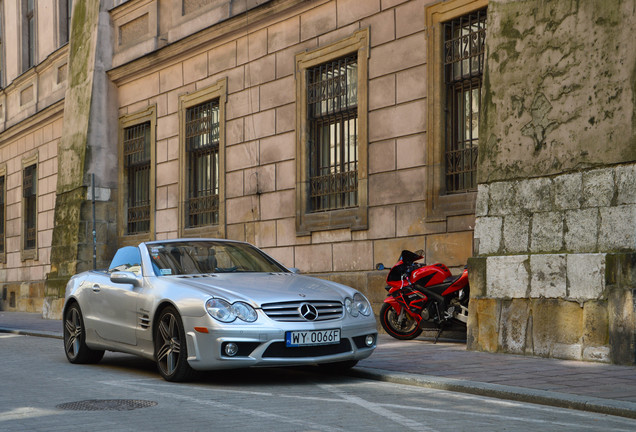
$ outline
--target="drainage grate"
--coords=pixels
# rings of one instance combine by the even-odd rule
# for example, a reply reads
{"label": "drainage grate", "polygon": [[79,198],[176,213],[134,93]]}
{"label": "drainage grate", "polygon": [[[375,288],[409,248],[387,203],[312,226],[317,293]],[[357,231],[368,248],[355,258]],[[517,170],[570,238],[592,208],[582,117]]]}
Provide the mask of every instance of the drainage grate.
{"label": "drainage grate", "polygon": [[57,405],[57,408],[66,410],[89,411],[127,411],[142,408],[152,407],[157,405],[157,402],[144,400],[116,399],[112,399],[108,400],[88,400],[65,403]]}

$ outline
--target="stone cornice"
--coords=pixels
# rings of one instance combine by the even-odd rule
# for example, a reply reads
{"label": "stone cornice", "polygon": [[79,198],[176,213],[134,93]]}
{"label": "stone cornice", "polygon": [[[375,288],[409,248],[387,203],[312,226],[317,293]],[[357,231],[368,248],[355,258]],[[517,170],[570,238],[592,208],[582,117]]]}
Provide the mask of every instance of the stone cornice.
{"label": "stone cornice", "polygon": [[303,0],[275,0],[261,6],[200,31],[179,41],[123,65],[114,68],[108,71],[108,76],[115,84],[120,85],[165,66],[179,58],[186,56],[199,49],[202,45],[217,41],[219,44],[234,36],[240,31],[245,31],[248,27],[253,31],[268,24],[267,19],[283,12],[296,12],[300,9],[314,7],[323,3],[328,0],[315,1]]}
{"label": "stone cornice", "polygon": [[12,92],[15,88],[19,88],[24,84],[30,82],[33,78],[52,66],[61,59],[68,56],[68,44],[66,44],[48,56],[44,61],[29,69],[17,77],[9,84],[0,90],[0,94],[6,94]]}
{"label": "stone cornice", "polygon": [[5,130],[0,133],[0,148],[16,137],[33,130],[33,128],[45,121],[52,119],[59,116],[59,117],[63,116],[64,110],[64,100],[61,100],[39,111],[35,114],[21,121]]}

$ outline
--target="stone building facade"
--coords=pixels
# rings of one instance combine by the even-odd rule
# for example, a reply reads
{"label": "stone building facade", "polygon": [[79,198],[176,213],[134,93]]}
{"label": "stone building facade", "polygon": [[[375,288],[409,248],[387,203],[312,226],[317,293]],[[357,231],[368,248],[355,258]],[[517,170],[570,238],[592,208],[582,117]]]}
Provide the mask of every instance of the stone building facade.
{"label": "stone building facade", "polygon": [[[384,297],[384,273],[373,270],[376,262],[393,263],[403,249],[424,249],[427,262],[444,262],[457,273],[469,260],[475,293],[468,336],[470,348],[610,361],[612,341],[589,329],[609,323],[608,287],[632,283],[610,280],[608,269],[634,249],[633,148],[633,99],[633,42],[625,39],[620,56],[609,55],[610,22],[632,27],[628,0],[608,6],[607,18],[592,19],[584,6],[572,13],[539,1],[419,0],[0,0],[0,185],[5,178],[3,239],[5,246],[0,267],[1,309],[43,311],[45,316],[59,316],[66,280],[77,271],[106,266],[117,247],[146,240],[182,237],[221,237],[253,242],[289,267],[356,287],[368,295],[377,310]],[[586,343],[546,342],[553,336],[536,323],[554,318],[532,315],[549,309],[533,305],[538,302],[553,305],[573,328],[562,331]],[[578,22],[589,22],[603,36],[577,45]],[[631,239],[617,245],[611,219],[631,222]],[[569,118],[567,107],[583,105],[584,94],[598,110]],[[562,55],[550,40],[567,34],[571,42]],[[615,127],[632,133],[606,139],[612,150],[598,144]],[[593,70],[600,90],[579,78]],[[545,66],[528,71],[526,65],[537,56]],[[590,139],[574,140],[584,127],[594,131]],[[601,63],[611,63],[616,73],[602,75]],[[612,199],[603,205],[603,187],[611,187]],[[35,171],[38,188],[34,191],[26,180]],[[595,61],[587,66],[578,60],[584,54]],[[586,228],[597,221],[594,241]],[[578,198],[563,190],[578,186]]]}
{"label": "stone building facade", "polygon": [[[62,30],[58,0],[35,0],[37,65],[7,72],[2,88],[5,126],[0,132],[10,185],[7,197],[7,262],[3,267],[3,309],[41,311],[50,317],[59,315],[65,283],[72,274],[92,267],[93,254],[98,267],[106,266],[116,247],[145,240],[190,236],[211,236],[245,240],[258,245],[286,265],[311,274],[344,282],[366,292],[378,308],[384,297],[384,274],[373,269],[376,262],[393,263],[403,249],[425,249],[428,261],[441,261],[458,271],[471,255],[476,184],[454,200],[465,205],[428,214],[429,156],[439,165],[441,157],[427,154],[428,103],[426,1],[263,0],[128,0],[72,2],[72,20],[68,20],[69,43],[49,47],[39,40]],[[17,141],[11,138],[17,125],[32,134],[24,118],[39,125],[38,117],[53,105],[59,110],[54,134],[45,135],[52,150],[45,153],[38,137],[32,146],[41,163],[51,157],[50,190],[45,205],[39,205],[37,257],[21,255],[24,221],[18,209],[22,193]],[[216,122],[212,157],[215,161],[210,196],[192,197],[195,181],[187,175],[195,168],[189,160],[204,142],[188,135],[188,120],[194,110],[209,102]],[[310,106],[307,77],[322,67],[334,69],[347,89],[347,107],[323,100]],[[303,132],[309,129],[307,108],[326,107],[322,119],[313,120],[314,133],[339,134],[331,149],[322,145],[322,169],[308,162],[315,136]],[[23,83],[29,75],[41,88],[30,112],[12,99],[26,88]],[[2,0],[4,22],[21,22],[27,3]],[[22,25],[3,28],[2,37],[18,46],[23,45]],[[453,8],[483,8],[486,2],[461,0]],[[5,65],[24,54],[4,49]],[[321,86],[335,92],[339,81],[326,78]],[[30,266],[42,268],[36,281]],[[343,69],[337,64],[346,57],[350,63]],[[323,192],[312,195],[310,183]],[[43,91],[56,88],[54,97]],[[93,226],[97,245],[93,249]],[[44,199],[39,189],[38,204]]]}

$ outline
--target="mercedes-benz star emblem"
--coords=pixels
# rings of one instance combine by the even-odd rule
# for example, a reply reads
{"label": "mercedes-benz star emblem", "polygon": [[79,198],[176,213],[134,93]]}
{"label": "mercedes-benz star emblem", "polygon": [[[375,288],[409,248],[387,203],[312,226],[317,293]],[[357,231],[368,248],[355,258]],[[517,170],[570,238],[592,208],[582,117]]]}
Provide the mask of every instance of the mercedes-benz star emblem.
{"label": "mercedes-benz star emblem", "polygon": [[312,305],[308,303],[302,303],[299,308],[299,312],[302,317],[306,320],[309,321],[313,321],[317,319],[318,317],[318,312],[316,308]]}

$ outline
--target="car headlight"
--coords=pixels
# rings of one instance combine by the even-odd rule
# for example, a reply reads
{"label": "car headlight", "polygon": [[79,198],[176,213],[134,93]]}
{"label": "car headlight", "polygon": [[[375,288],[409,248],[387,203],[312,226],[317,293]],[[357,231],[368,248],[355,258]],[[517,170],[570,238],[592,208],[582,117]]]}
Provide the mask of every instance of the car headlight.
{"label": "car headlight", "polygon": [[352,317],[356,317],[360,315],[368,316],[371,312],[371,306],[367,299],[363,295],[359,293],[355,293],[352,299],[347,297],[345,300],[345,307],[347,311]]}
{"label": "car headlight", "polygon": [[211,298],[206,303],[206,309],[209,315],[220,322],[228,323],[233,321],[237,318],[243,321],[250,322],[254,322],[257,318],[257,314],[253,307],[243,302],[238,302],[231,304],[223,299]]}
{"label": "car headlight", "polygon": [[237,302],[232,305],[233,311],[238,318],[244,321],[249,322],[254,322],[257,318],[257,314],[253,307],[243,302]]}
{"label": "car headlight", "polygon": [[222,322],[231,322],[235,320],[236,316],[233,311],[232,305],[228,302],[224,300],[212,298],[206,302],[206,309],[209,315],[215,319]]}

